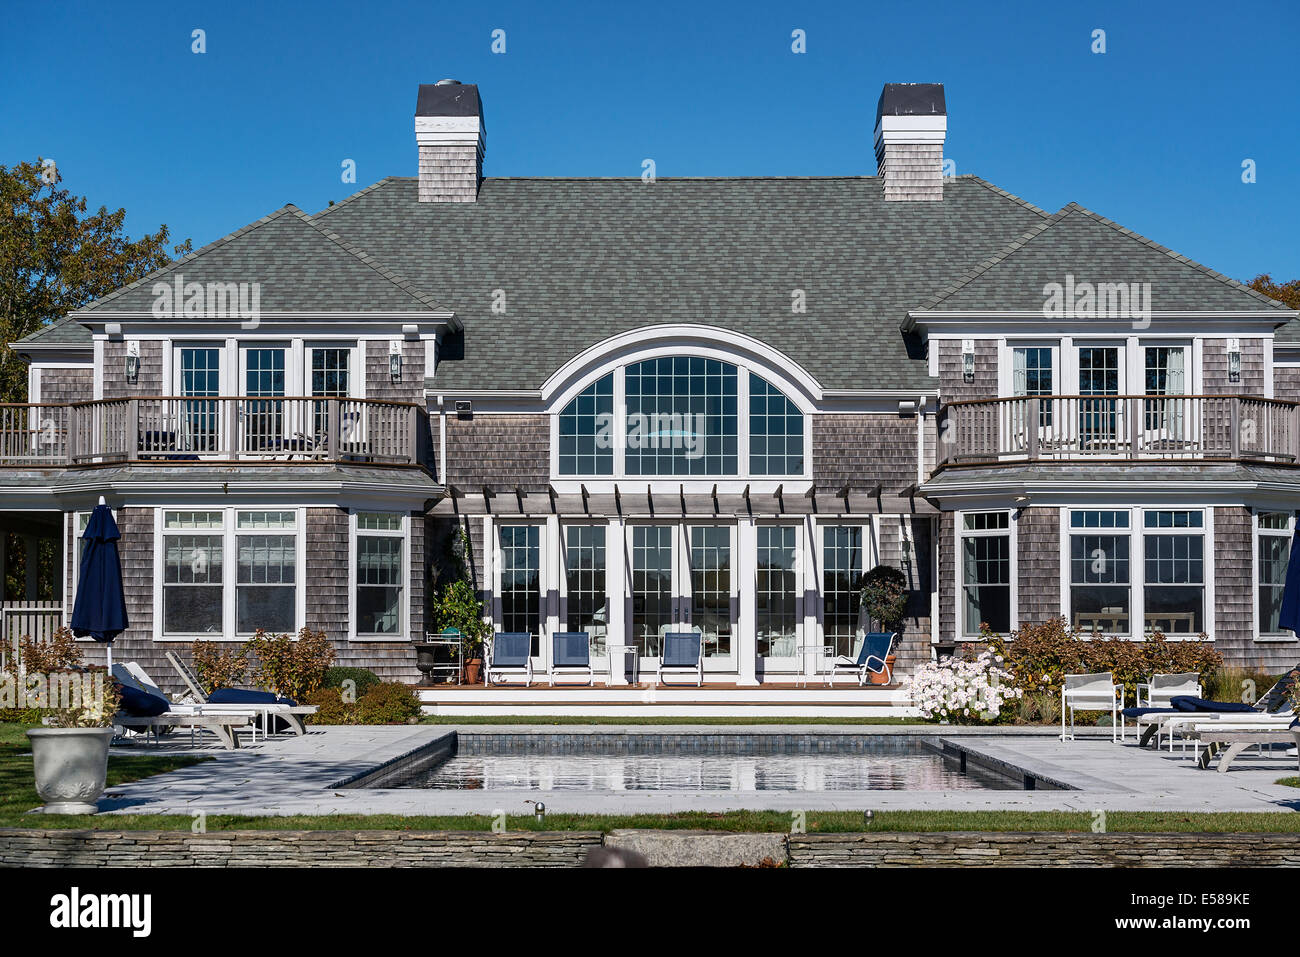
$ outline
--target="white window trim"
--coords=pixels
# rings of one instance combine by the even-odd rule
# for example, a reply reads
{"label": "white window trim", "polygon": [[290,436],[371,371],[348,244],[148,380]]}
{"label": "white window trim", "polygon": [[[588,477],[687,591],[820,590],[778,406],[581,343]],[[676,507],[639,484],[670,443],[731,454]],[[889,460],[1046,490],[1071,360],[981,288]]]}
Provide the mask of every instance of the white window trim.
{"label": "white window trim", "polygon": [[1122,376],[1121,394],[1140,395],[1145,393],[1145,348],[1149,346],[1183,346],[1186,350],[1185,373],[1187,395],[1203,395],[1203,344],[1207,338],[1220,338],[1215,336],[1189,335],[1185,333],[1159,333],[1146,330],[1132,335],[1065,335],[1058,337],[1038,335],[1009,335],[996,338],[998,361],[998,397],[1013,397],[1013,372],[1012,351],[1017,348],[1051,348],[1053,352],[1053,395],[1077,395],[1079,388],[1078,348],[1091,346],[1114,347],[1120,349],[1119,364]]}
{"label": "white window trim", "polygon": [[953,572],[955,611],[955,642],[962,643],[981,640],[979,634],[967,634],[965,618],[964,579],[962,555],[962,539],[968,534],[964,528],[965,516],[979,514],[1006,514],[1008,518],[1008,528],[983,531],[972,531],[970,535],[980,537],[994,537],[1004,534],[1008,537],[1009,561],[1009,616],[1010,632],[1020,628],[1018,601],[1019,584],[1018,575],[1018,518],[1015,509],[968,509],[954,512],[954,538],[953,542],[954,552]]}
{"label": "white window trim", "polygon": [[[1118,637],[1136,641],[1145,641],[1145,539],[1147,535],[1176,534],[1195,534],[1195,530],[1179,530],[1145,529],[1144,512],[1175,511],[1198,512],[1204,517],[1201,532],[1203,539],[1203,618],[1204,632],[1211,641],[1215,636],[1215,556],[1214,507],[1176,502],[1133,506],[1091,503],[1062,506],[1060,510],[1060,610],[1070,628],[1074,627],[1071,620],[1070,515],[1072,511],[1101,511],[1124,512],[1129,513],[1130,563],[1130,607],[1129,611],[1130,631],[1136,630],[1136,634],[1112,635],[1101,632],[1100,637]],[[1190,634],[1165,634],[1167,641],[1199,640],[1201,632]],[[1099,534],[1119,534],[1122,530],[1093,530]]]}
{"label": "white window trim", "polygon": [[1252,510],[1251,519],[1252,538],[1251,543],[1252,595],[1252,640],[1261,644],[1281,643],[1294,643],[1297,639],[1294,633],[1281,632],[1273,633],[1263,633],[1261,627],[1262,622],[1259,603],[1260,579],[1260,553],[1259,548],[1261,533],[1259,522],[1261,514],[1288,514],[1287,531],[1273,530],[1267,533],[1279,537],[1285,536],[1289,547],[1295,533],[1297,518],[1294,510],[1264,508]]}
{"label": "white window trim", "polygon": [[[160,643],[191,643],[197,640],[240,642],[247,640],[252,634],[235,632],[237,605],[237,546],[236,513],[252,511],[292,511],[295,515],[295,626],[289,637],[295,638],[306,622],[306,537],[305,532],[306,508],[294,506],[268,506],[264,507],[186,505],[154,509],[154,545],[153,640]],[[218,512],[222,514],[223,579],[222,584],[222,631],[173,635],[163,635],[163,603],[165,564],[164,533],[164,515],[170,511],[191,511]]]}
{"label": "white window trim", "polygon": [[[615,365],[605,365],[557,395],[548,409],[550,440],[550,480],[555,486],[582,483],[644,482],[651,485],[707,487],[726,481],[734,483],[769,482],[775,485],[784,481],[810,480],[812,476],[812,426],[815,410],[798,391],[763,367],[740,356],[707,351],[673,351],[651,350],[641,354],[621,357]],[[615,441],[613,474],[607,475],[562,475],[559,468],[559,418],[565,407],[586,389],[607,375],[613,374],[614,427],[616,437],[626,435],[626,403],[625,372],[629,365],[658,358],[678,357],[710,359],[735,366],[737,371],[737,472],[733,474],[716,474],[692,476],[666,475],[628,475],[625,466],[626,442]],[[803,472],[798,474],[770,475],[753,475],[750,470],[749,443],[749,374],[756,375],[781,392],[803,416]]]}
{"label": "white window trim", "polygon": [[[382,509],[363,508],[348,510],[349,535],[348,540],[348,641],[370,643],[393,643],[410,642],[411,564],[411,516],[403,512],[386,512]],[[357,541],[359,535],[400,538],[402,542],[402,599],[400,603],[400,624],[397,632],[390,634],[359,634],[357,630]],[[379,512],[401,516],[401,527],[399,531],[359,530],[357,521],[358,513],[370,513]]]}

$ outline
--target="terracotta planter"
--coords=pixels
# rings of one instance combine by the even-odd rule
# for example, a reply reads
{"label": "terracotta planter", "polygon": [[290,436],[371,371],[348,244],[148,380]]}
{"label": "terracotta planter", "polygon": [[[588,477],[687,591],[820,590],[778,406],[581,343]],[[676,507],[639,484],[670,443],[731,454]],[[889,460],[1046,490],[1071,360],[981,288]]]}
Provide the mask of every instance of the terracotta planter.
{"label": "terracotta planter", "polygon": [[480,683],[482,679],[482,669],[483,663],[481,658],[473,658],[466,661],[464,666],[465,674],[465,684],[476,685]]}
{"label": "terracotta planter", "polygon": [[[874,685],[884,685],[888,683],[884,673],[878,674],[873,672],[869,674],[870,683]],[[892,676],[896,659],[896,655],[887,655],[885,660],[888,668],[888,674]]]}
{"label": "terracotta planter", "polygon": [[113,728],[38,728],[26,732],[32,744],[36,789],[45,804],[44,812],[60,814],[92,814],[97,812],[96,800],[105,789],[109,746],[113,736]]}

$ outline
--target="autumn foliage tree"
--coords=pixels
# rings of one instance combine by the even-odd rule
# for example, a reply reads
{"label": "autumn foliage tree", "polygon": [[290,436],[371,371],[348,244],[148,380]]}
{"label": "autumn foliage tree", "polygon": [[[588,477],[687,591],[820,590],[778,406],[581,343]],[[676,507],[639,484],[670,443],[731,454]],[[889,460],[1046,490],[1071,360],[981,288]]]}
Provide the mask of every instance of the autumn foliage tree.
{"label": "autumn foliage tree", "polygon": [[104,206],[89,215],[87,200],[59,186],[61,177],[51,160],[20,162],[11,167],[0,165],[0,402],[26,402],[27,368],[8,345],[87,303],[152,272],[191,250],[189,239],[168,249],[170,234],[166,224],[134,241],[123,232],[125,209],[110,211]]}
{"label": "autumn foliage tree", "polygon": [[1257,276],[1248,283],[1249,287],[1271,298],[1282,302],[1291,308],[1300,310],[1300,279],[1293,280],[1279,284],[1274,282],[1270,274],[1265,273]]}

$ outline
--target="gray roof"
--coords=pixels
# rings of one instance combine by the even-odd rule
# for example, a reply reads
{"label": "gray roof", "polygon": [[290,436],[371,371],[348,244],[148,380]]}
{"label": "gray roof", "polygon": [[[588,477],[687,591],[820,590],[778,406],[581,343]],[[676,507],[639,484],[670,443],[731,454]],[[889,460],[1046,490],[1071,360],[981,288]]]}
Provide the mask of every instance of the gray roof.
{"label": "gray roof", "polygon": [[64,317],[39,328],[34,332],[24,337],[20,341],[26,344],[84,346],[93,345],[93,335],[89,329],[71,317]]}
{"label": "gray roof", "polygon": [[1293,345],[1300,345],[1300,318],[1299,316],[1277,330],[1275,334],[1275,341],[1282,344]]}
{"label": "gray roof", "polygon": [[1078,282],[1151,282],[1151,307],[1154,311],[1211,310],[1257,310],[1262,306],[1284,310],[1288,307],[1238,282],[1186,258],[1072,202],[1057,213],[1019,236],[995,255],[919,305],[922,309],[961,310],[994,309],[1004,311],[1041,309],[1044,303],[1044,285],[1064,282],[1068,273]]}
{"label": "gray roof", "polygon": [[219,283],[260,282],[260,305],[262,312],[318,312],[425,313],[439,309],[438,304],[391,273],[386,266],[354,247],[290,204],[266,217],[232,233],[70,314],[74,318],[99,317],[121,312],[149,312],[154,305],[153,285],[180,272],[186,282]]}
{"label": "gray roof", "polygon": [[[885,202],[877,178],[662,178],[650,185],[638,179],[484,179],[476,204],[419,203],[414,178],[389,178],[315,215],[317,220],[455,310],[466,329],[446,340],[436,382],[447,389],[535,389],[572,355],[619,332],[659,323],[700,322],[747,333],[783,351],[829,388],[911,389],[932,387],[919,341],[899,332],[905,310],[992,255],[1048,214],[972,176],[946,180],[942,203]],[[792,291],[806,291],[807,314],[792,314]],[[492,312],[494,290],[505,292],[506,314]]]}

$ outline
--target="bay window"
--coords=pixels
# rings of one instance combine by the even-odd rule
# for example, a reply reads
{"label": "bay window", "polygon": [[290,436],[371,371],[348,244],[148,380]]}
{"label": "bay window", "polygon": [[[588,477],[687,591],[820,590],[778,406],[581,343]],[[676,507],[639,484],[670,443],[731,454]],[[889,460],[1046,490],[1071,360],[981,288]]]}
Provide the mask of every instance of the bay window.
{"label": "bay window", "polygon": [[963,602],[963,634],[968,637],[979,636],[982,624],[987,624],[992,631],[1005,635],[1011,630],[1011,545],[1009,514],[1005,512],[964,514],[962,518],[961,563]]}
{"label": "bay window", "polygon": [[269,632],[290,633],[295,631],[297,578],[296,515],[292,510],[238,512],[236,522],[236,633],[249,634],[260,628]]}
{"label": "bay window", "polygon": [[1287,512],[1271,512],[1258,515],[1257,571],[1258,589],[1258,634],[1262,636],[1291,636],[1280,627],[1279,620],[1293,534],[1293,518]]}
{"label": "bay window", "polygon": [[1069,560],[1070,572],[1070,624],[1078,631],[1121,635],[1131,634],[1130,535],[1130,515],[1128,511],[1080,510],[1070,512]]}
{"label": "bay window", "polygon": [[1168,635],[1199,635],[1204,629],[1205,562],[1204,556],[1203,515],[1200,511],[1168,510],[1144,512],[1144,627],[1147,634],[1159,631]]}
{"label": "bay window", "polygon": [[224,630],[224,514],[220,511],[166,511],[163,520],[162,632],[166,636],[190,635],[222,638]]}
{"label": "bay window", "polygon": [[406,516],[398,513],[372,512],[358,512],[353,515],[355,530],[355,564],[354,633],[359,638],[392,638],[404,635],[405,554]]}

